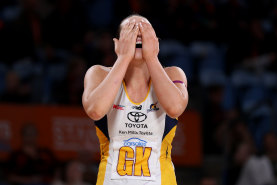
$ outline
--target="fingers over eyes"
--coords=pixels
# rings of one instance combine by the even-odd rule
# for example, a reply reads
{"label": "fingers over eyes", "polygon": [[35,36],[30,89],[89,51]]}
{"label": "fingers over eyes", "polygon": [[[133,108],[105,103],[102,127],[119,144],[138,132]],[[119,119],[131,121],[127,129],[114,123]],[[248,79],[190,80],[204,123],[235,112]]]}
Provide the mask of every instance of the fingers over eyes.
{"label": "fingers over eyes", "polygon": [[141,22],[140,25],[140,30],[142,33],[142,37],[148,37],[146,38],[151,37],[156,37],[155,31],[154,30],[150,23],[146,22]]}
{"label": "fingers over eyes", "polygon": [[130,38],[137,37],[138,31],[139,29],[143,37],[147,39],[148,38],[157,38],[154,30],[152,26],[149,22],[143,20],[138,23],[134,21],[128,22],[123,25],[122,24],[122,29],[120,35],[121,38]]}
{"label": "fingers over eyes", "polygon": [[123,25],[122,30],[120,34],[121,39],[122,38],[126,37],[130,37],[130,34],[134,34],[132,33],[135,32],[137,30],[136,23],[135,21],[131,21],[133,22],[129,22]]}

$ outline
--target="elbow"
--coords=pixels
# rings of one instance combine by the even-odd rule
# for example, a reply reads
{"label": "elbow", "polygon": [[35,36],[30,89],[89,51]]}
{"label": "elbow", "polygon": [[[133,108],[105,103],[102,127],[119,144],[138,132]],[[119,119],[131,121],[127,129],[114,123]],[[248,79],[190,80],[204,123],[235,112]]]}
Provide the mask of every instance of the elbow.
{"label": "elbow", "polygon": [[105,115],[105,113],[104,112],[99,109],[101,108],[97,108],[96,105],[87,105],[84,103],[83,103],[85,111],[89,117],[95,121],[97,121],[104,117]]}
{"label": "elbow", "polygon": [[179,117],[183,112],[184,111],[176,108],[169,108],[166,112],[168,116],[174,119]]}
{"label": "elbow", "polygon": [[175,105],[175,106],[168,107],[166,110],[167,115],[172,118],[174,118],[174,119],[179,117],[185,110],[187,106],[187,101],[184,101],[184,102],[176,104]]}
{"label": "elbow", "polygon": [[89,117],[95,121],[97,121],[101,119],[106,115],[100,111],[96,109],[88,109],[87,113]]}
{"label": "elbow", "polygon": [[103,118],[105,114],[103,114],[100,112],[95,110],[91,110],[87,112],[88,116],[95,121],[97,121]]}

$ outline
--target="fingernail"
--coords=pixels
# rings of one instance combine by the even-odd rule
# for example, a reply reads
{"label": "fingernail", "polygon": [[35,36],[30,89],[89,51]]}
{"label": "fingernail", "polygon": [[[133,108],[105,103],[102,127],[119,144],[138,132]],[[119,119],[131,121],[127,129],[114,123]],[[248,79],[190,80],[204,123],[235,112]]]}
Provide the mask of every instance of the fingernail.
{"label": "fingernail", "polygon": [[140,21],[139,25],[142,27],[142,25]]}

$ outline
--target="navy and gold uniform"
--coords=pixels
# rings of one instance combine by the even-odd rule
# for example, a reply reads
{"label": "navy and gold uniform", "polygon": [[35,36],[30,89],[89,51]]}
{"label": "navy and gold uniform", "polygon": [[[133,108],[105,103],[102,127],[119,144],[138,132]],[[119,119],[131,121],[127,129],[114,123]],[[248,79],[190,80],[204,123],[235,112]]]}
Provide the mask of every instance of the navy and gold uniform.
{"label": "navy and gold uniform", "polygon": [[147,95],[143,101],[139,103],[133,102],[129,97],[124,82],[123,82],[112,107],[107,114],[102,120],[95,122],[97,135],[100,142],[101,160],[98,174],[97,185],[117,185],[130,184],[141,185],[145,184],[150,185],[177,185],[173,164],[171,160],[171,155],[172,141],[175,135],[177,120],[169,118],[159,103],[150,82]]}

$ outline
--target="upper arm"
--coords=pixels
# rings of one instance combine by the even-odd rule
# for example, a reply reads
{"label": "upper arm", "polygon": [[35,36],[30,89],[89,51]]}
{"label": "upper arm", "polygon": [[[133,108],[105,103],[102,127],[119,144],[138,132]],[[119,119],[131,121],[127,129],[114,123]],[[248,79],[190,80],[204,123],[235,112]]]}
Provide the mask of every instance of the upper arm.
{"label": "upper arm", "polygon": [[84,86],[83,101],[84,106],[85,104],[87,99],[90,93],[91,92],[96,88],[97,88],[102,81],[103,81],[106,76],[108,72],[107,68],[103,66],[99,65],[95,65],[91,67],[90,67],[86,73],[84,81]]}
{"label": "upper arm", "polygon": [[182,93],[184,95],[187,97],[187,80],[186,76],[184,72],[181,68],[177,67],[169,67],[165,68],[165,70],[168,76],[171,80],[172,81],[179,80],[177,81],[181,81],[184,83],[174,83],[177,88],[178,86],[178,88]]}

